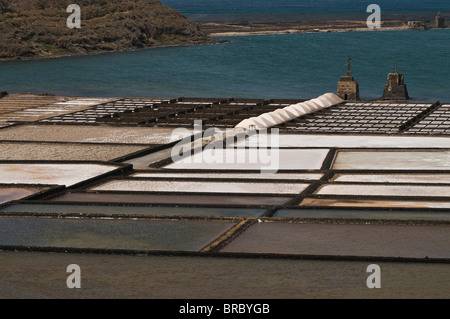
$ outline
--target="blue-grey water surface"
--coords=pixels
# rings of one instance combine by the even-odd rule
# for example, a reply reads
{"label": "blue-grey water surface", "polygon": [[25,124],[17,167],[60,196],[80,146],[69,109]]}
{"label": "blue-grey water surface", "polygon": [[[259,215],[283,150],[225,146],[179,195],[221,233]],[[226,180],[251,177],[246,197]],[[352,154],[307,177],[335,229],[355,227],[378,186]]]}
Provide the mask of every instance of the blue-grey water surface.
{"label": "blue-grey water surface", "polygon": [[352,71],[360,86],[361,98],[366,99],[376,99],[382,95],[387,75],[393,68],[393,61],[397,60],[398,70],[403,73],[412,100],[425,101],[450,101],[450,29],[422,31],[374,31],[238,36],[219,38],[230,42],[220,44],[192,46],[155,48],[135,51],[37,60],[0,62],[0,90],[11,92],[30,92],[77,96],[150,97],[236,97],[259,98],[313,98],[326,92],[336,92],[338,78],[346,73],[347,56],[352,56]]}
{"label": "blue-grey water surface", "polygon": [[315,14],[346,14],[365,13],[368,5],[375,3],[378,4],[383,12],[436,12],[439,10],[443,12],[450,11],[450,2],[443,0],[429,0],[425,1],[417,0],[379,0],[375,1],[371,0],[244,0],[161,0],[161,2],[178,10],[187,15],[192,14],[288,14],[292,13]]}

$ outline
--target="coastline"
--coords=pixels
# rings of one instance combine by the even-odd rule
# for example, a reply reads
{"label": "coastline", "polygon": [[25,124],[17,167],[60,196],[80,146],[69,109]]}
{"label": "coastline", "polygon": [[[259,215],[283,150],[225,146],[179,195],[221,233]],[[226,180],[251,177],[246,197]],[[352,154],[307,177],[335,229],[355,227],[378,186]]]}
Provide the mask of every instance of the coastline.
{"label": "coastline", "polygon": [[406,27],[402,26],[396,27],[382,27],[378,29],[370,29],[366,27],[362,27],[356,28],[357,27],[337,28],[319,28],[321,27],[310,29],[296,29],[274,30],[246,31],[234,31],[216,32],[208,33],[208,35],[213,37],[228,36],[237,36],[260,35],[288,34],[305,33],[322,33],[343,32],[366,31],[370,32],[373,31],[385,31],[406,30],[410,30]]}
{"label": "coastline", "polygon": [[[199,15],[186,16],[190,21],[198,25],[199,29],[207,36],[207,40],[200,42],[196,41],[174,44],[159,44],[141,48],[133,48],[118,50],[103,50],[84,53],[75,53],[71,52],[47,55],[23,56],[0,58],[0,62],[17,61],[28,61],[55,58],[96,55],[100,54],[133,51],[145,49],[212,44],[217,44],[225,42],[214,37],[231,36],[268,35],[303,33],[319,33],[365,31],[391,31],[412,30],[406,25],[406,21],[423,19],[429,28],[433,28],[433,21],[434,13],[390,13],[382,15],[381,29],[371,29],[367,27],[366,14],[294,14],[271,14]],[[447,29],[450,24],[450,13],[441,14],[447,21]]]}
{"label": "coastline", "polygon": [[[201,30],[209,36],[227,36],[250,35],[279,34],[320,32],[363,31],[394,30],[410,30],[407,24],[408,21],[424,21],[427,27],[430,29],[434,28],[434,20],[436,13],[388,13],[382,15],[381,28],[377,29],[371,29],[367,27],[367,21],[368,15],[364,14],[288,14],[274,14],[218,15],[196,15],[188,16],[189,19],[199,25]],[[450,21],[450,13],[445,13],[441,15],[448,21]]]}
{"label": "coastline", "polygon": [[34,61],[51,59],[55,59],[75,57],[93,56],[98,55],[120,53],[131,52],[136,51],[147,50],[168,48],[177,47],[188,47],[193,46],[212,45],[229,42],[225,40],[213,39],[217,41],[213,41],[204,43],[195,43],[173,44],[157,45],[144,48],[139,48],[118,50],[100,51],[84,53],[75,54],[71,53],[57,55],[41,56],[26,57],[4,58],[0,58],[0,62],[29,61]]}

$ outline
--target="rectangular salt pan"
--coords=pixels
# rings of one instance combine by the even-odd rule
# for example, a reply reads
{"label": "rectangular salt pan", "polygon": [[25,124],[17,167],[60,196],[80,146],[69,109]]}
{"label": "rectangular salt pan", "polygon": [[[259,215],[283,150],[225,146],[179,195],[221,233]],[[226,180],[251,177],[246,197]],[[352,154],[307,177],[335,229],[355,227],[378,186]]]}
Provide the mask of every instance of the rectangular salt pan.
{"label": "rectangular salt pan", "polygon": [[424,186],[402,185],[359,185],[356,184],[352,185],[335,184],[331,185],[323,185],[317,192],[318,195],[344,195],[367,196],[407,196],[416,197],[420,196],[435,197],[446,197],[450,196],[450,186]]}
{"label": "rectangular salt pan", "polygon": [[446,170],[450,169],[450,152],[446,151],[436,151],[432,152],[416,151],[375,151],[365,152],[342,151],[338,152],[333,165],[333,169],[352,170],[438,170]]}
{"label": "rectangular salt pan", "polygon": [[[380,263],[382,289],[368,289],[364,280],[371,274],[365,272],[369,263],[364,261],[333,261],[263,258],[209,258],[185,256],[159,256],[104,254],[86,254],[0,251],[0,298],[5,299],[41,298],[62,299],[79,298],[80,293],[86,299],[120,298],[173,299],[229,299],[250,298],[305,299],[316,298],[339,299],[366,299],[370,298],[401,299],[413,298],[434,299],[447,299],[450,294],[450,267],[443,263]],[[75,262],[81,267],[81,289],[67,289],[61,270]],[[250,275],[242,269],[252,269]],[[233,289],[229,288],[233,281]]]}
{"label": "rectangular salt pan", "polygon": [[[279,135],[279,147],[319,147],[328,148],[332,147],[341,148],[431,148],[450,148],[450,138],[442,137],[383,136],[353,135],[312,135],[307,134],[303,135],[291,134]],[[253,135],[245,140],[240,141],[235,144],[238,147],[258,147],[256,146],[266,147],[271,145],[270,137]]]}
{"label": "rectangular salt pan", "polygon": [[333,179],[333,181],[340,182],[360,182],[383,183],[436,183],[440,183],[445,184],[450,183],[450,174],[337,174]]}
{"label": "rectangular salt pan", "polygon": [[232,149],[228,148],[226,149],[213,151],[207,150],[193,156],[183,158],[176,162],[165,167],[171,169],[197,169],[201,170],[205,169],[214,170],[258,170],[262,171],[267,170],[276,171],[280,170],[311,169],[320,169],[324,160],[328,153],[329,149],[275,149],[269,150],[259,149]]}
{"label": "rectangular salt pan", "polygon": [[340,224],[307,224],[285,223],[256,223],[220,251],[227,252],[262,253],[312,255],[337,256],[392,257],[396,258],[400,257],[409,258],[450,258],[450,245],[449,226],[428,226],[361,224],[346,225]]}
{"label": "rectangular salt pan", "polygon": [[0,187],[0,204],[5,203],[9,201],[21,199],[25,197],[27,197],[40,192],[46,190],[46,188],[37,188],[15,187]]}
{"label": "rectangular salt pan", "polygon": [[90,144],[67,144],[45,143],[6,143],[2,142],[0,145],[0,160],[52,160],[65,161],[69,160],[88,161],[108,161],[139,151],[144,150],[146,146],[128,145],[112,145]]}
{"label": "rectangular salt pan", "polygon": [[266,194],[298,194],[304,190],[310,184],[296,183],[250,183],[228,182],[203,182],[159,181],[133,180],[114,180],[91,188],[92,191],[142,191],[165,192],[182,192],[187,193],[191,192],[208,193],[240,193],[255,194],[259,193]]}
{"label": "rectangular salt pan", "polygon": [[56,127],[53,125],[27,125],[25,126],[14,127],[0,131],[0,140],[15,140],[38,141],[71,142],[108,143],[143,144],[165,144],[179,140],[191,135],[191,131],[187,129],[175,131],[169,128],[139,127],[122,127],[100,126],[76,125],[78,126],[68,125],[59,125]]}
{"label": "rectangular salt pan", "polygon": [[202,208],[196,207],[152,207],[138,206],[86,205],[68,205],[60,204],[56,205],[36,204],[16,204],[0,209],[0,212],[17,213],[61,214],[63,215],[70,214],[83,214],[84,216],[95,215],[131,215],[154,216],[204,216],[227,217],[259,217],[265,213],[266,209],[236,208],[216,208],[206,207]]}
{"label": "rectangular salt pan", "polygon": [[331,218],[342,219],[365,219],[388,220],[408,220],[406,221],[416,220],[450,221],[450,212],[411,211],[401,210],[394,211],[390,210],[369,210],[347,209],[288,209],[284,210],[278,210],[272,217],[289,218],[308,218],[327,219]]}
{"label": "rectangular salt pan", "polygon": [[277,173],[273,174],[265,173],[241,173],[237,174],[233,173],[188,173],[182,172],[172,173],[168,172],[154,173],[146,173],[142,172],[133,174],[132,177],[149,178],[155,177],[158,178],[197,178],[214,179],[218,178],[223,179],[259,179],[282,180],[318,180],[324,175],[319,173],[316,174],[312,173],[311,174],[305,173]]}
{"label": "rectangular salt pan", "polygon": [[132,203],[155,204],[179,204],[208,205],[216,205],[219,203],[223,205],[282,205],[293,198],[284,196],[270,197],[272,196],[255,196],[247,195],[243,196],[225,195],[191,195],[151,194],[133,193],[135,194],[112,193],[82,193],[77,192],[71,193],[69,192],[52,198],[48,201],[57,202],[78,202],[101,203]]}
{"label": "rectangular salt pan", "polygon": [[0,163],[0,183],[21,184],[52,184],[70,186],[112,171],[118,168],[115,166],[109,165],[87,164],[38,164],[30,163],[24,164]]}
{"label": "rectangular salt pan", "polygon": [[234,222],[222,221],[192,221],[170,220],[154,220],[68,219],[44,218],[20,218],[0,217],[0,245],[11,246],[38,247],[53,247],[99,249],[151,250],[188,251],[199,251],[234,225]]}
{"label": "rectangular salt pan", "polygon": [[410,208],[414,207],[421,208],[450,208],[450,201],[418,201],[410,200],[412,201],[388,200],[370,200],[336,199],[327,199],[309,198],[305,198],[298,206],[318,206],[341,207],[393,207]]}

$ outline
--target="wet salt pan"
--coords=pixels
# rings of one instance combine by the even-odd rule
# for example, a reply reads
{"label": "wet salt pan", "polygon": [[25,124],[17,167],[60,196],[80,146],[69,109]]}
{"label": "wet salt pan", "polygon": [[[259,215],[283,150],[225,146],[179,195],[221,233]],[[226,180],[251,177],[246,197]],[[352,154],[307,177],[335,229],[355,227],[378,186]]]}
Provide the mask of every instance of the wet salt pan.
{"label": "wet salt pan", "polygon": [[54,214],[60,214],[64,215],[71,214],[96,215],[135,215],[158,216],[208,216],[231,217],[259,217],[265,213],[266,209],[236,208],[222,208],[206,207],[202,208],[196,207],[149,206],[138,206],[128,205],[124,206],[120,205],[115,206],[109,205],[78,205],[72,204],[68,205],[62,204],[55,205],[37,204],[16,204],[0,209],[0,212],[27,213]]}
{"label": "wet salt pan", "polygon": [[225,221],[196,221],[162,220],[99,219],[35,218],[16,218],[0,217],[0,245],[8,245],[32,247],[59,247],[103,249],[150,250],[157,250],[198,251],[232,227],[236,223]]}
{"label": "wet salt pan", "polygon": [[169,204],[173,205],[182,204],[192,204],[197,205],[201,204],[214,205],[220,204],[225,205],[281,205],[292,199],[290,196],[253,196],[246,194],[245,196],[223,195],[219,194],[217,195],[207,194],[203,195],[191,194],[185,194],[181,195],[177,194],[154,194],[136,193],[132,194],[124,193],[106,193],[108,192],[96,193],[68,192],[60,196],[49,199],[49,201],[56,202],[78,202],[101,203],[133,203],[156,204]]}
{"label": "wet salt pan", "polygon": [[311,218],[318,219],[322,218],[327,219],[331,218],[340,219],[366,219],[371,220],[375,219],[382,220],[422,220],[445,221],[450,221],[450,215],[446,212],[415,211],[399,210],[393,211],[388,209],[384,210],[353,209],[337,209],[327,208],[321,209],[316,208],[314,209],[294,209],[278,210],[273,217],[302,218]]}
{"label": "wet salt pan", "polygon": [[257,223],[243,233],[221,251],[226,252],[232,252],[290,254],[346,256],[365,256],[421,258],[450,258],[450,247],[449,226],[435,226],[377,225],[365,225],[360,224],[352,225],[314,224],[278,223]]}

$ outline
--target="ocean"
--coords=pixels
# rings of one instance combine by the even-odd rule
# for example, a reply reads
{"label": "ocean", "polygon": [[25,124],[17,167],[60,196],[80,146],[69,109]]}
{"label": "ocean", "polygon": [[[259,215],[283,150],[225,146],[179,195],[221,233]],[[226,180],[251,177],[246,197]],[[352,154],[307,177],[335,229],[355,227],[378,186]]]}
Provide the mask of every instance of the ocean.
{"label": "ocean", "polygon": [[336,92],[339,77],[346,74],[347,57],[351,56],[353,76],[359,81],[361,99],[376,99],[382,95],[387,75],[393,68],[393,61],[397,60],[398,72],[403,73],[412,100],[450,102],[450,29],[435,29],[426,31],[372,31],[262,35],[219,37],[227,43],[206,45],[153,48],[134,51],[25,61],[0,62],[0,91],[44,93],[75,96],[104,97],[216,97],[273,98],[314,98],[326,92]]}
{"label": "ocean", "polygon": [[288,14],[293,13],[316,14],[351,14],[366,13],[367,6],[374,3],[378,4],[381,8],[382,12],[435,12],[439,11],[446,12],[450,12],[450,2],[446,0],[379,0],[375,1],[371,0],[243,0],[161,0],[161,2],[178,10],[186,15],[197,14]]}

